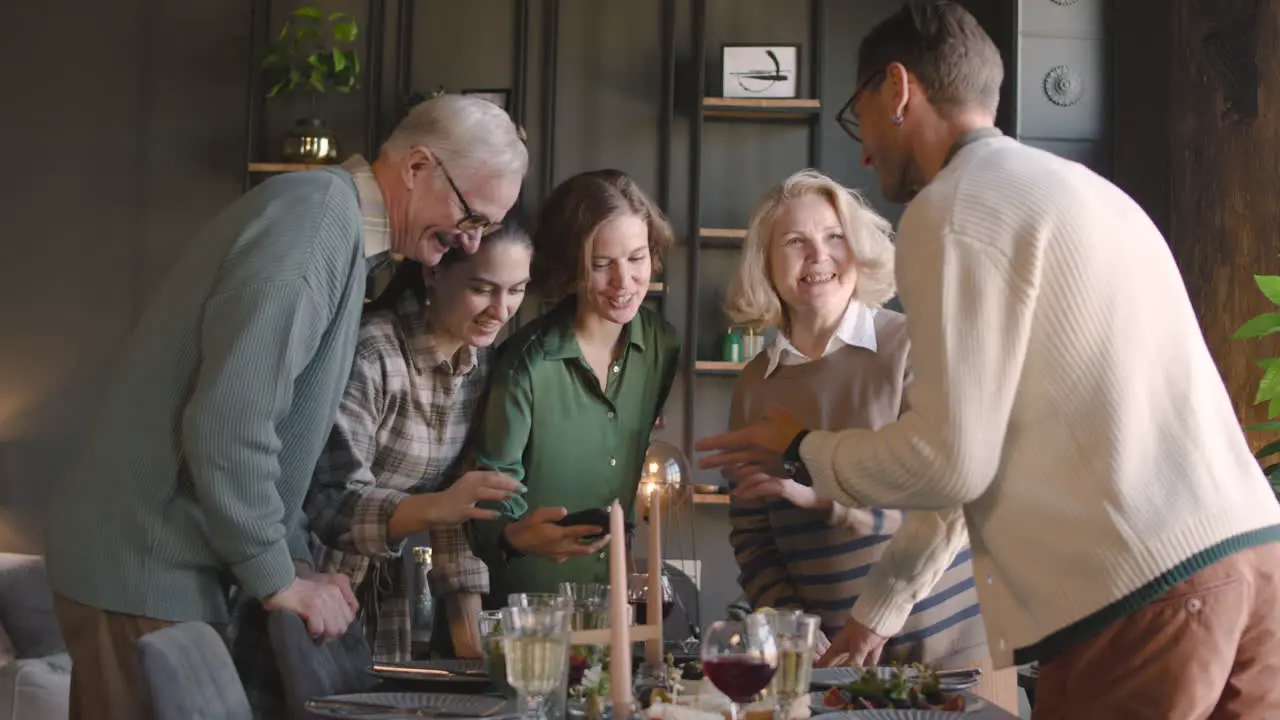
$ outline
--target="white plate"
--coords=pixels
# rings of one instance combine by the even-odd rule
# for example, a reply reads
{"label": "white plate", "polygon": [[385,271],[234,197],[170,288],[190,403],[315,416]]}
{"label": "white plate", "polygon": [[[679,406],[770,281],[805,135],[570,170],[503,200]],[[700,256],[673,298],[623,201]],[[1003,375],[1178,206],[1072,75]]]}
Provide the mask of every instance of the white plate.
{"label": "white plate", "polygon": [[810,697],[810,709],[813,716],[821,715],[823,720],[873,720],[880,717],[886,720],[955,720],[962,716],[979,712],[986,707],[986,702],[981,698],[971,694],[965,696],[965,709],[960,712],[934,710],[898,709],[836,710],[826,707],[823,702],[824,692],[811,692]]}
{"label": "white plate", "polygon": [[506,700],[487,696],[438,693],[388,692],[384,693],[359,693],[336,695],[312,700],[307,703],[307,709],[318,716],[337,718],[359,718],[363,720],[388,720],[414,717],[414,710],[428,710],[446,714],[432,717],[481,718],[496,718],[508,705]]}
{"label": "white plate", "polygon": [[849,710],[851,711],[831,712],[822,716],[824,720],[955,720],[958,715],[968,715],[968,711],[962,712],[944,712],[940,710]]}
{"label": "white plate", "polygon": [[[811,686],[823,688],[839,687],[849,684],[862,675],[863,667],[835,667],[833,668],[814,668],[811,677]],[[943,678],[940,682],[940,688],[947,692],[954,692],[967,689],[977,685],[979,681],[978,677],[964,676],[962,678]],[[877,670],[880,677],[885,678],[890,677],[894,669],[878,665]],[[907,675],[911,676],[915,671],[907,668]]]}

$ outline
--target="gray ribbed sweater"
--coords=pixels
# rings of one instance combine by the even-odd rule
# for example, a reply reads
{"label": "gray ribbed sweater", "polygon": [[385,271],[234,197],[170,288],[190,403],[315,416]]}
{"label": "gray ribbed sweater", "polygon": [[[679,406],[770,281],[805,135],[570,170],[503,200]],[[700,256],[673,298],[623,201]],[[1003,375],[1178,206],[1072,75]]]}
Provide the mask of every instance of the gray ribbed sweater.
{"label": "gray ribbed sweater", "polygon": [[226,622],[226,587],[233,583],[259,599],[284,588],[295,577],[291,557],[307,557],[305,548],[290,548],[287,529],[300,522],[300,508],[350,368],[366,278],[360,211],[354,186],[345,170],[334,169],[276,177],[241,197],[201,230],[190,242],[150,302],[109,379],[105,400],[81,451],[55,494],[46,532],[47,563],[54,591],[89,606],[164,620]]}

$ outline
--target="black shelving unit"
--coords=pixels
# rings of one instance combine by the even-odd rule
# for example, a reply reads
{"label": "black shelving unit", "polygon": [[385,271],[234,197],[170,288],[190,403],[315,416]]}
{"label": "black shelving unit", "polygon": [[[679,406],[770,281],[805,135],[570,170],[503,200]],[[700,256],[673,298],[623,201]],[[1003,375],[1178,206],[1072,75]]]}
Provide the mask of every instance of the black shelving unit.
{"label": "black shelving unit", "polygon": [[[306,165],[264,161],[262,149],[266,147],[265,98],[258,62],[272,31],[271,26],[272,0],[252,0],[250,7],[250,43],[248,69],[249,76],[245,118],[245,164],[242,181],[243,190],[251,188],[256,178],[268,174],[306,169]],[[365,152],[377,147],[382,133],[381,122],[384,43],[387,35],[386,0],[368,0],[367,13],[362,33],[366,39],[362,93],[365,110]],[[410,0],[401,0],[394,31],[399,41],[404,42],[401,31],[406,7],[411,4]]]}
{"label": "black shelving unit", "polygon": [[[365,133],[363,153],[371,159],[394,123],[384,116],[386,76],[383,59],[388,36],[395,40],[395,59],[389,83],[393,91],[392,104],[397,106],[401,99],[412,93],[412,61],[413,21],[417,0],[395,0],[394,21],[387,22],[387,0],[368,0],[367,14],[362,34],[367,38],[362,86],[362,98],[365,110]],[[272,0],[252,0],[250,7],[250,40],[245,127],[245,166],[242,185],[247,191],[258,177],[273,173],[307,169],[308,166],[264,161],[263,154],[266,146],[265,97],[258,61],[270,38]],[[519,125],[525,125],[528,81],[527,52],[530,41],[529,0],[512,0],[516,23],[511,115]],[[552,51],[550,72],[552,97],[554,97],[554,53],[555,37],[549,38]],[[548,17],[558,17],[558,0],[546,0]]]}
{"label": "black shelving unit", "polygon": [[707,97],[707,17],[706,0],[694,0],[692,21],[694,76],[689,99],[692,119],[689,164],[690,183],[687,258],[689,279],[684,362],[684,441],[686,454],[692,457],[696,431],[698,379],[717,377],[736,377],[742,365],[698,359],[699,336],[698,307],[701,257],[702,250],[740,250],[746,229],[705,227],[702,223],[701,200],[704,131],[707,121],[774,123],[804,123],[809,126],[808,167],[819,168],[821,164],[821,133],[818,123],[823,116],[821,104],[822,70],[822,31],[825,24],[825,0],[810,0],[808,60],[811,69],[808,75],[809,97],[783,100]]}

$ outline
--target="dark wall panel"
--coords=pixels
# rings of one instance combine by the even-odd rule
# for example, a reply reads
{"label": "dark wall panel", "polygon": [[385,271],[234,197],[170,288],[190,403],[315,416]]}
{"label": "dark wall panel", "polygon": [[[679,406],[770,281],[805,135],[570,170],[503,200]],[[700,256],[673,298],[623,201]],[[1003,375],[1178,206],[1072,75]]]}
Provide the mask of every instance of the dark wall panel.
{"label": "dark wall panel", "polygon": [[560,0],[559,54],[556,88],[556,121],[554,147],[554,178],[557,183],[579,172],[607,167],[623,170],[633,177],[651,197],[657,198],[659,163],[659,101],[662,87],[661,4],[658,0],[634,0],[624,3],[603,3],[596,0]]}
{"label": "dark wall panel", "polygon": [[486,88],[512,88],[514,84],[513,70],[516,26],[514,0],[468,0],[464,2],[418,1],[414,3],[411,66],[412,89],[425,92],[443,86],[450,92]]}
{"label": "dark wall panel", "polygon": [[[195,0],[183,3],[136,1],[96,5],[61,1],[11,4],[8,20],[15,31],[0,47],[0,59],[12,69],[2,82],[8,104],[1,123],[12,171],[3,180],[6,231],[0,241],[0,496],[0,550],[39,543],[37,529],[49,489],[68,459],[102,389],[102,384],[144,301],[194,230],[240,190],[249,0]],[[24,541],[8,544],[16,522]]]}

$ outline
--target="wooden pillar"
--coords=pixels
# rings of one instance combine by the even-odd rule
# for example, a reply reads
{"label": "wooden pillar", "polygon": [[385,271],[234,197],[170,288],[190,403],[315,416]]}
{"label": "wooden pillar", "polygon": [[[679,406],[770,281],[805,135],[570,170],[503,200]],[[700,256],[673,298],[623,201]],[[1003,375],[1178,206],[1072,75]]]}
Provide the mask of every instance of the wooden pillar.
{"label": "wooden pillar", "polygon": [[1251,406],[1261,372],[1252,360],[1277,354],[1280,338],[1235,342],[1229,337],[1246,320],[1268,308],[1253,282],[1253,274],[1280,274],[1280,51],[1280,0],[1112,0],[1112,60],[1115,181],[1144,206],[1165,233],[1182,272],[1207,341],[1244,423],[1253,424],[1264,419],[1265,408]]}

